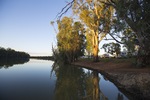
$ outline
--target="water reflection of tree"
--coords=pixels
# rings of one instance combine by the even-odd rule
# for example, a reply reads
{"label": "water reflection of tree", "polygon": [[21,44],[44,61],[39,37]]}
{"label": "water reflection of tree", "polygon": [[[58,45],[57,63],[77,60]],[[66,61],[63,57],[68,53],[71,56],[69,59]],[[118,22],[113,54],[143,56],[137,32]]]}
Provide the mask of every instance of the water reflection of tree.
{"label": "water reflection of tree", "polygon": [[60,66],[58,67],[56,63],[55,65],[56,67],[54,69],[56,74],[57,80],[56,79],[55,94],[55,100],[77,100],[81,99],[81,98],[84,94],[84,74],[82,69],[81,68],[77,68],[69,66],[70,65]]}
{"label": "water reflection of tree", "polygon": [[124,100],[123,95],[119,93],[118,94],[117,100]]}
{"label": "water reflection of tree", "polygon": [[92,71],[86,72],[81,68],[73,67],[70,65],[65,65],[61,66],[57,64],[54,64],[53,67],[53,71],[54,69],[57,78],[56,82],[55,91],[55,100],[107,100],[107,96],[106,98],[100,90],[99,85],[99,83],[100,79],[97,72],[96,71]]}
{"label": "water reflection of tree", "polygon": [[94,71],[90,72],[90,70],[86,75],[86,89],[87,93],[85,98],[87,99],[85,100],[107,100],[107,96],[106,98],[102,92],[101,92],[99,84],[100,79],[98,75],[98,72]]}
{"label": "water reflection of tree", "polygon": [[25,58],[27,59],[6,59],[8,60],[4,59],[0,59],[0,69],[4,67],[4,68],[8,69],[7,68],[11,67],[16,64],[23,64],[29,61],[29,58]]}

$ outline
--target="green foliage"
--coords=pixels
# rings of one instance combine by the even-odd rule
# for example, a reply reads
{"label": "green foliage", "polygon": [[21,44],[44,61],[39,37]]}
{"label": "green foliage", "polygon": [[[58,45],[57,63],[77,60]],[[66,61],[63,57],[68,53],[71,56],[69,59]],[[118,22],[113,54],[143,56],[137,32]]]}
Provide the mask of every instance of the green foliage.
{"label": "green foliage", "polygon": [[73,20],[71,18],[65,17],[60,21],[58,23],[58,27],[59,31],[57,35],[57,43],[59,55],[64,59],[61,60],[66,60],[63,62],[69,62],[69,63],[77,59],[78,57],[83,55],[84,54],[85,42],[84,43],[85,39],[85,36],[83,34],[84,30],[83,25],[79,22],[73,22]]}
{"label": "green foliage", "polygon": [[133,32],[130,28],[126,28],[123,33],[123,36],[121,42],[122,40],[124,42],[124,46],[127,50],[128,54],[128,56],[133,56],[134,51],[135,52],[136,38],[135,34]]}
{"label": "green foliage", "polygon": [[86,33],[86,50],[88,54],[88,56],[91,56],[92,54],[93,49],[92,42],[91,40],[93,36],[92,35],[94,34],[90,33],[91,32],[87,30]]}
{"label": "green foliage", "polygon": [[121,47],[120,49],[120,44],[112,42],[112,43],[105,44],[101,47],[105,50],[105,52],[112,54],[110,55],[114,55],[116,53],[117,58],[118,57],[120,53]]}

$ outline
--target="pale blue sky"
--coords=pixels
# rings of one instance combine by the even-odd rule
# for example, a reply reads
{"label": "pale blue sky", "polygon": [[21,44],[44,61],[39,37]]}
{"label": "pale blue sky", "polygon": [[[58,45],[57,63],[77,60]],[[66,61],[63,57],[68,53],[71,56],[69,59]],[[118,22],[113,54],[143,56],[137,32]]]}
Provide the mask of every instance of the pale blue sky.
{"label": "pale blue sky", "polygon": [[56,43],[55,39],[56,35],[56,32],[55,34],[54,30],[50,24],[50,21],[54,20],[58,12],[60,12],[66,3],[66,0],[0,0],[0,46],[6,48],[10,47],[11,48],[19,51],[23,51],[27,52],[31,55],[49,55],[53,54],[51,52],[52,43]]}

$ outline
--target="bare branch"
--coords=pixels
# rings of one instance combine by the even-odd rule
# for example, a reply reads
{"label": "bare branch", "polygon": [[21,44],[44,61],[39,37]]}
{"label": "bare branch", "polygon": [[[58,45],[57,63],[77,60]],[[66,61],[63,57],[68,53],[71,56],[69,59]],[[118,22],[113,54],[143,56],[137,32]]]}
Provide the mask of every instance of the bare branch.
{"label": "bare branch", "polygon": [[102,39],[105,40],[115,40],[113,39],[109,39],[105,38],[107,39]]}
{"label": "bare branch", "polygon": [[54,21],[51,21],[50,23],[52,26],[56,34],[59,33],[55,30],[57,29],[54,27]]}
{"label": "bare branch", "polygon": [[115,41],[121,44],[125,44],[124,43],[117,40],[112,34],[108,33]]}
{"label": "bare branch", "polygon": [[75,0],[70,1],[72,2],[68,2],[66,6],[62,8],[62,10],[56,15],[56,19],[57,17],[59,21],[60,19],[72,6]]}

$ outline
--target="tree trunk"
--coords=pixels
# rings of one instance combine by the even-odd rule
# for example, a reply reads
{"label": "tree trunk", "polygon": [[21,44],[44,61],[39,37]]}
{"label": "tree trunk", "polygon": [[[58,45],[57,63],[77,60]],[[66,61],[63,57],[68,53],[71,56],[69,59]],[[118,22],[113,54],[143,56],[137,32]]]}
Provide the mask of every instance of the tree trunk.
{"label": "tree trunk", "polygon": [[98,32],[94,32],[93,41],[93,60],[94,62],[98,62],[99,60],[98,56],[99,46],[99,39]]}

